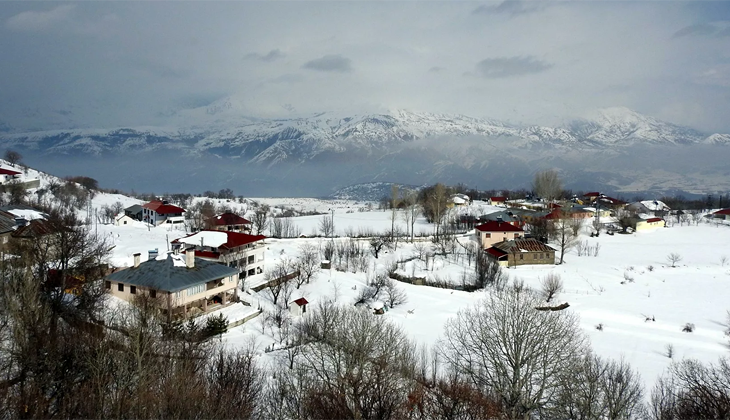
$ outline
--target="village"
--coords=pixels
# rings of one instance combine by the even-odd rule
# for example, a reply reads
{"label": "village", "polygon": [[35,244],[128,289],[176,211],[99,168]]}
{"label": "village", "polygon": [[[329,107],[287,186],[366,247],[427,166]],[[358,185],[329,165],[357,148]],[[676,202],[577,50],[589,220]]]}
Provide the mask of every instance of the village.
{"label": "village", "polygon": [[[101,281],[109,306],[133,305],[142,298],[154,299],[160,318],[169,322],[219,323],[211,338],[233,349],[255,346],[258,357],[272,365],[291,355],[292,332],[296,325],[326,305],[356,306],[374,317],[386,317],[420,345],[436,346],[448,321],[494,288],[522,284],[543,296],[543,310],[571,310],[580,315],[580,325],[598,354],[635,364],[648,390],[675,358],[692,357],[711,362],[727,351],[724,320],[730,295],[730,267],[726,245],[730,242],[730,208],[699,211],[672,209],[660,200],[628,202],[596,192],[565,199],[491,197],[478,201],[460,193],[448,194],[436,221],[416,203],[394,198],[390,207],[379,209],[372,203],[349,200],[192,197],[186,209],[166,195],[145,201],[119,194],[97,192],[76,212],[89,230],[111,246]],[[13,244],[49,240],[59,229],[33,201],[48,204],[52,189],[71,182],[5,164],[0,169],[3,184],[26,183],[25,203],[0,206],[0,231],[4,252],[12,252]],[[70,295],[80,294],[90,279],[74,276],[70,268],[64,279],[50,273],[46,281]]]}

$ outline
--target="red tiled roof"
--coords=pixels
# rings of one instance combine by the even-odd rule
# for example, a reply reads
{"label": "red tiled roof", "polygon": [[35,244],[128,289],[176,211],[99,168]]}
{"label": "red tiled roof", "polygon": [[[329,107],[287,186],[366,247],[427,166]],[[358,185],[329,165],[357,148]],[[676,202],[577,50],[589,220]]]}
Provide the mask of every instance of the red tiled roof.
{"label": "red tiled roof", "polygon": [[152,210],[161,215],[168,214],[172,214],[181,213],[185,212],[185,210],[177,206],[172,205],[168,204],[163,204],[163,201],[155,200],[157,201],[152,201],[143,205],[142,207]]}
{"label": "red tiled roof", "polygon": [[232,213],[224,213],[220,215],[214,216],[208,220],[212,222],[213,225],[220,226],[236,225],[251,224],[251,222],[244,218],[236,214]]}
{"label": "red tiled roof", "polygon": [[[228,231],[206,230],[202,230],[208,232],[225,233],[227,236],[227,241],[218,247],[220,249],[225,248],[229,249],[267,239],[262,235],[252,235],[243,233]],[[176,244],[184,241],[185,238],[195,235],[197,233],[193,233],[183,238],[176,239],[171,242]],[[196,251],[197,256],[199,251]]]}
{"label": "red tiled roof", "polygon": [[584,197],[597,197],[601,194],[598,192],[589,192],[585,194],[584,193]]}
{"label": "red tiled roof", "polygon": [[19,175],[22,173],[20,172],[8,169],[2,168],[0,168],[0,175]]}
{"label": "red tiled roof", "polygon": [[302,297],[303,298],[299,298],[293,301],[294,304],[295,302],[298,306],[302,306],[305,305],[309,303],[306,299]]}
{"label": "red tiled roof", "polygon": [[507,255],[507,253],[499,249],[493,247],[489,247],[491,248],[486,249],[486,252],[491,255],[495,257],[495,258],[499,258],[503,256]]}
{"label": "red tiled roof", "polygon": [[[196,257],[206,258],[213,259],[217,259],[220,257],[220,253],[212,251],[205,251],[195,250],[194,253]],[[183,253],[184,253],[188,251],[184,251]]]}
{"label": "red tiled roof", "polygon": [[658,222],[662,220],[661,218],[655,217],[656,218],[652,218],[646,219],[646,222],[652,223],[654,222]]}
{"label": "red tiled roof", "polygon": [[218,248],[232,248],[252,243],[266,239],[266,237],[262,235],[252,235],[243,233],[235,232],[225,232],[228,236],[228,241],[224,244]]}
{"label": "red tiled roof", "polygon": [[490,199],[491,201],[502,202],[506,201],[506,197],[491,197]]}
{"label": "red tiled roof", "polygon": [[730,208],[725,209],[719,210],[713,213],[713,214],[718,215],[730,215]]}
{"label": "red tiled roof", "polygon": [[523,232],[522,228],[515,226],[508,222],[490,221],[475,227],[478,230],[484,232],[496,232],[500,231],[505,232]]}

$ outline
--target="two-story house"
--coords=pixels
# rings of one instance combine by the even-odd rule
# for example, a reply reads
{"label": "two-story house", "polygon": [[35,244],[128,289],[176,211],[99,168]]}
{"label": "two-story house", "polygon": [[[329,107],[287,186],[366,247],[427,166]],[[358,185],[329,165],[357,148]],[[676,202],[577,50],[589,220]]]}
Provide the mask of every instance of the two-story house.
{"label": "two-story house", "polygon": [[196,256],[211,261],[216,261],[239,270],[240,277],[244,278],[263,273],[264,265],[264,241],[266,237],[262,235],[252,235],[238,232],[228,231],[205,230],[171,241],[173,252],[181,252],[186,248],[188,253],[192,248]]}
{"label": "two-story house", "polygon": [[501,219],[496,221],[489,221],[475,227],[477,237],[482,248],[486,249],[490,247],[494,244],[503,241],[516,239],[521,237],[525,234],[522,228],[514,225],[512,223],[503,221]]}
{"label": "two-story house", "polygon": [[250,232],[252,223],[246,219],[230,211],[228,211],[222,214],[214,216],[206,220],[209,229],[223,231],[246,232]]}
{"label": "two-story house", "polygon": [[224,304],[237,299],[238,270],[215,262],[197,258],[192,252],[185,254],[168,254],[164,258],[150,260],[140,263],[140,254],[134,254],[134,266],[108,275],[105,279],[105,289],[112,295],[128,301],[132,300],[138,295],[143,294],[160,300],[160,306],[169,319],[181,315],[185,318],[191,308],[198,308],[204,312],[213,304]]}
{"label": "two-story house", "polygon": [[183,214],[185,210],[177,206],[171,205],[167,201],[155,200],[142,205],[142,221],[149,223],[156,226],[165,223],[171,224],[184,223],[184,219]]}

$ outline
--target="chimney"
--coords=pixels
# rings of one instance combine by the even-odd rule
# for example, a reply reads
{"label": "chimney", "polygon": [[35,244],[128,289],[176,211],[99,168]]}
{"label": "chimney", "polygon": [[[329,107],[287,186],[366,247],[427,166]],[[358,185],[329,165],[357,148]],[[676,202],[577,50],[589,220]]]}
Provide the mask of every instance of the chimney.
{"label": "chimney", "polygon": [[148,250],[148,260],[153,260],[157,258],[159,254],[158,248],[153,249],[155,250]]}
{"label": "chimney", "polygon": [[134,268],[135,268],[139,267],[140,263],[140,259],[141,253],[136,253],[133,255],[134,259]]}
{"label": "chimney", "polygon": [[186,250],[185,255],[186,267],[189,268],[194,268],[195,266],[195,252],[194,248],[191,247]]}
{"label": "chimney", "polygon": [[168,205],[170,203],[166,200],[162,200],[162,204],[164,205]]}

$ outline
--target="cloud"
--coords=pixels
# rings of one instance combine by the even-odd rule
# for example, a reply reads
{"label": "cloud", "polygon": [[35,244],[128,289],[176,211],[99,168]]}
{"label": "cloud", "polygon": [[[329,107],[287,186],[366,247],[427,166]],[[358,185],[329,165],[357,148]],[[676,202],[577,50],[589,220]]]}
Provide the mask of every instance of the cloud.
{"label": "cloud", "polygon": [[302,68],[319,71],[330,72],[352,72],[351,59],[338,55],[326,55],[320,58],[309,61],[302,65]]}
{"label": "cloud", "polygon": [[532,56],[517,56],[515,57],[509,57],[491,58],[485,59],[476,64],[476,68],[477,74],[485,78],[493,79],[496,78],[504,78],[539,73],[549,69],[554,66],[549,63],[539,60]]}
{"label": "cloud", "polygon": [[73,12],[76,7],[75,5],[62,5],[53,9],[44,11],[25,11],[9,18],[5,24],[8,29],[19,31],[41,31],[51,28],[60,23],[65,22],[71,19]]}
{"label": "cloud", "polygon": [[720,37],[725,37],[730,36],[730,26],[727,25],[728,22],[717,22],[713,23],[707,23],[695,24],[684,27],[673,34],[673,38],[678,38],[688,36],[702,36],[709,37],[713,36]]}
{"label": "cloud", "polygon": [[246,59],[254,59],[265,62],[272,62],[285,56],[285,54],[278,49],[275,49],[268,52],[267,54],[263,55],[259,53],[251,53],[245,56]]}
{"label": "cloud", "polygon": [[497,5],[482,5],[473,10],[472,14],[504,14],[512,16],[512,17],[520,15],[527,14],[541,10],[543,10],[545,6],[543,3],[536,1],[527,2],[518,0],[506,0]]}
{"label": "cloud", "polygon": [[429,72],[434,73],[438,73],[444,71],[445,69],[444,67],[434,66],[429,69]]}

